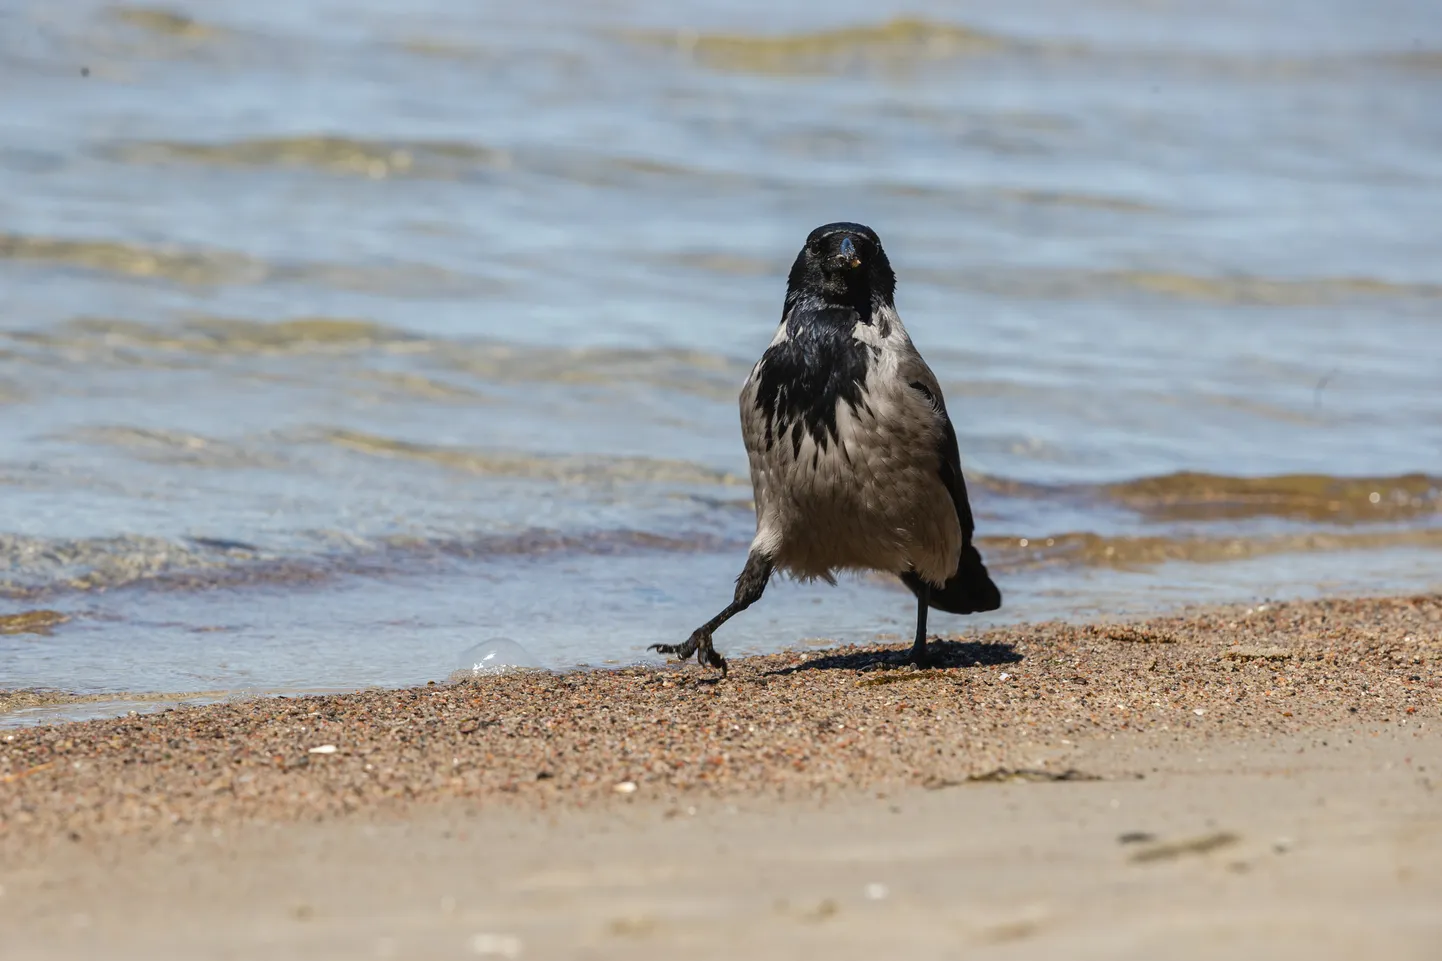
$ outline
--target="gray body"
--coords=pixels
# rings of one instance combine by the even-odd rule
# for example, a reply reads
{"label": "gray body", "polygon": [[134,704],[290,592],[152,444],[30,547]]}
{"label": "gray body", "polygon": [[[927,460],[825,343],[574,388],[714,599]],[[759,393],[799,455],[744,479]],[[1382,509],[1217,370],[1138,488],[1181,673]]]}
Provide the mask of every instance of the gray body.
{"label": "gray body", "polygon": [[[836,441],[820,447],[810,433],[802,438],[799,454],[788,443],[764,444],[765,416],[755,394],[761,360],[748,378],[740,394],[742,434],[749,458],[758,528],[751,549],[772,558],[776,567],[800,579],[834,581],[835,573],[845,570],[872,570],[895,574],[911,570],[939,588],[958,568],[963,532],[950,492],[940,478],[940,459],[947,419],[936,378],[918,352],[895,311],[886,307],[874,323],[858,322],[851,336],[874,350],[857,408],[837,398]],[[789,336],[785,318],[771,344],[782,343]],[[930,396],[918,389],[912,384],[923,384]]]}

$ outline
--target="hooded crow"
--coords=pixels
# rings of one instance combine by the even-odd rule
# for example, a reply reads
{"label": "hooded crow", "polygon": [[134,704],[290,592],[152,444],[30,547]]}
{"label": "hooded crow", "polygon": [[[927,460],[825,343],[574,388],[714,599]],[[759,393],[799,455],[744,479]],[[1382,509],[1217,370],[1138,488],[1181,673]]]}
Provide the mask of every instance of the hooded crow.
{"label": "hooded crow", "polygon": [[653,650],[727,670],[725,660],[713,649],[713,631],[759,599],[774,570],[805,580],[834,581],[838,570],[869,570],[896,574],[918,597],[916,632],[909,659],[920,666],[927,663],[927,607],[958,614],[996,610],[1002,599],[973,542],[974,524],[959,459],[957,440],[938,382],[914,346],[894,306],[895,276],[876,232],[861,224],[840,222],[820,226],[810,234],[791,268],[780,327],[741,389],[740,406],[742,433],[749,458],[757,520],[757,530],[731,604],[691,634],[685,644],[652,645]]}

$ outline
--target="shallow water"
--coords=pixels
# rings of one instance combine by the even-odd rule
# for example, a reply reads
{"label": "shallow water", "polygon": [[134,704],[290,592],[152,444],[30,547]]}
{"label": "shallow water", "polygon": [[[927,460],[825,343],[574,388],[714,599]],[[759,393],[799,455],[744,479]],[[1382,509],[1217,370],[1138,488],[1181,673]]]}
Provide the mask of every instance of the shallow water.
{"label": "shallow water", "polygon": [[[498,5],[293,2],[151,8],[14,0],[0,14],[0,614],[47,608],[69,616],[41,633],[0,634],[0,685],[94,692],[328,689],[444,678],[472,644],[509,636],[550,667],[637,661],[648,643],[679,638],[726,601],[753,525],[734,396],[776,325],[789,260],[813,225],[844,218],[874,225],[899,269],[899,310],[948,391],[987,554],[1008,601],[990,618],[935,617],[935,628],[1332,591],[1418,590],[1442,585],[1442,228],[1442,25],[1426,3],[1140,4],[1121,0],[1013,5],[835,3],[788,11],[761,4],[556,3],[503,13]],[[854,578],[835,588],[780,585],[717,640],[728,653],[906,633],[913,605],[893,584]]]}

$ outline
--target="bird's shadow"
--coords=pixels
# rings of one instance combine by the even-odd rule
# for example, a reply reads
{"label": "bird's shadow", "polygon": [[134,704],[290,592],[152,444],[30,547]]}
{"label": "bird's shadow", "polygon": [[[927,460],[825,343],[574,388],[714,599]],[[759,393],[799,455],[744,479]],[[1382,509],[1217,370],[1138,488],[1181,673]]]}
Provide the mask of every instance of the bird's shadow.
{"label": "bird's shadow", "polygon": [[[929,668],[937,669],[988,666],[1018,663],[1023,659],[1014,644],[943,640],[934,639],[928,642]],[[781,676],[807,670],[831,670],[872,671],[905,667],[909,649],[891,650],[876,649],[823,655],[809,660],[801,664],[768,672],[764,676]]]}

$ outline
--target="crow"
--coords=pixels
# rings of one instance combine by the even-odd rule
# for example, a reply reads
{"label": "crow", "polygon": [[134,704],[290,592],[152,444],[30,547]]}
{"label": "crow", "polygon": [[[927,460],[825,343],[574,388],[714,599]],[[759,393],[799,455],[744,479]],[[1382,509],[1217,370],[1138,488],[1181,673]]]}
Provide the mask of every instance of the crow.
{"label": "crow", "polygon": [[747,562],[737,580],[733,602],[679,644],[655,644],[650,649],[726,670],[726,660],[713,648],[712,635],[725,622],[760,599],[772,573],[779,570],[803,581],[820,579],[833,584],[838,570],[873,570],[897,575],[918,597],[915,639],[908,660],[920,666],[928,663],[926,628],[928,607],[960,615],[999,609],[1002,598],[973,542],[974,524],[959,459],[957,440],[938,381],[913,344],[894,306],[895,276],[877,233],[862,224],[837,222],[812,230],[790,271],[780,326],[740,393],[741,428],[750,463],[757,523]]}

